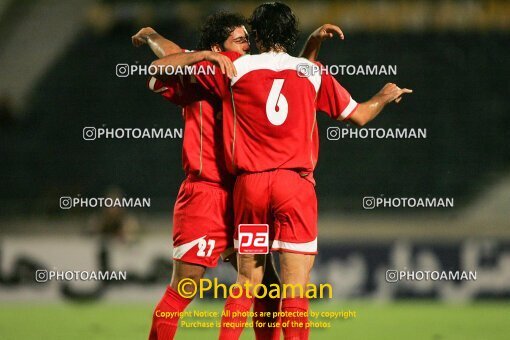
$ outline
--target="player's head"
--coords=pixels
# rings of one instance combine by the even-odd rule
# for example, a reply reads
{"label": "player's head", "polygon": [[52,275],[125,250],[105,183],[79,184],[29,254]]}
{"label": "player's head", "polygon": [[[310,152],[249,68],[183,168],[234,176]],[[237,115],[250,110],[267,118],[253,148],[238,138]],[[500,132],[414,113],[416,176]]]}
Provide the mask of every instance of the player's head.
{"label": "player's head", "polygon": [[201,36],[197,48],[199,50],[211,50],[215,52],[228,51],[237,52],[241,54],[245,54],[249,52],[250,47],[249,42],[249,37],[245,27],[246,23],[246,19],[241,15],[233,13],[219,12],[209,16],[206,20],[201,29]]}
{"label": "player's head", "polygon": [[289,52],[294,46],[298,37],[297,19],[291,9],[285,4],[277,2],[263,4],[257,7],[252,14],[249,20],[251,27],[253,37],[254,36],[257,47],[260,52],[266,52],[270,50]]}

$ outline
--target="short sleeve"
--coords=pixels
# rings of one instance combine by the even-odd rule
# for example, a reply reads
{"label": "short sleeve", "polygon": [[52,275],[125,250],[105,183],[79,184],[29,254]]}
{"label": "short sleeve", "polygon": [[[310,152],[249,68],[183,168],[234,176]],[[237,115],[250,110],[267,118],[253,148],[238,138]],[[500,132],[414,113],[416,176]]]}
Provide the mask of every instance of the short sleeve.
{"label": "short sleeve", "polygon": [[183,79],[183,77],[177,76],[172,76],[167,78],[164,82],[154,77],[152,77],[148,80],[147,85],[150,90],[161,95],[167,100],[175,104],[180,106],[184,106],[188,104],[192,99],[191,97],[192,91],[187,90],[187,85],[188,79]]}
{"label": "short sleeve", "polygon": [[318,92],[316,104],[317,110],[326,112],[331,118],[344,121],[348,119],[350,115],[356,111],[358,104],[351,96],[349,92],[332,76],[328,74],[322,74],[321,85]]}

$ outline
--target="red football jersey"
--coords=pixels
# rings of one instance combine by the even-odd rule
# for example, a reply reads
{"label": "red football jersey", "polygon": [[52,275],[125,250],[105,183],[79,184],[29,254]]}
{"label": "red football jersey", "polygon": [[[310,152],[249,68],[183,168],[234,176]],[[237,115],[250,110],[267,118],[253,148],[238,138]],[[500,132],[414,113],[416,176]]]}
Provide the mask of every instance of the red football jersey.
{"label": "red football jersey", "polygon": [[151,90],[161,95],[166,99],[182,107],[182,113],[185,124],[184,129],[182,158],[184,171],[188,176],[226,186],[231,186],[234,180],[233,176],[226,170],[223,148],[223,139],[221,117],[221,101],[196,83],[196,79],[188,77],[173,76],[164,82],[153,77],[149,79],[148,86]]}
{"label": "red football jersey", "polygon": [[215,74],[200,74],[195,76],[202,86],[221,98],[223,102],[223,127],[227,168],[233,173],[266,171],[279,168],[296,170],[305,175],[313,172],[318,156],[318,133],[316,121],[316,110],[324,111],[332,118],[346,120],[357,109],[357,104],[350,95],[331,75],[318,73],[307,75],[303,70],[311,71],[315,65],[304,58],[296,58],[284,53],[269,52],[256,55],[241,56],[237,53],[225,52],[228,57],[232,59],[237,70],[237,76],[230,80],[217,68]]}

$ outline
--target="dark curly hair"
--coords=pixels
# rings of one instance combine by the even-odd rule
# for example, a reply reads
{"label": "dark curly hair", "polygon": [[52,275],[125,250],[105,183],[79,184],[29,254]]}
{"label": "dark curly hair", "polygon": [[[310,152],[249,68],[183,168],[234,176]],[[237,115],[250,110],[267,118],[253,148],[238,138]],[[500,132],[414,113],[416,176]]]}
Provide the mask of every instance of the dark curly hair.
{"label": "dark curly hair", "polygon": [[203,25],[200,30],[201,34],[197,47],[198,50],[210,50],[213,45],[218,44],[223,50],[224,46],[224,42],[228,39],[229,36],[236,28],[247,24],[246,18],[239,14],[221,11],[207,17]]}
{"label": "dark curly hair", "polygon": [[291,9],[285,4],[278,2],[264,3],[256,8],[248,21],[251,27],[252,34],[261,46],[266,50],[280,46],[284,48],[288,53],[292,50],[297,40],[299,32],[297,20]]}

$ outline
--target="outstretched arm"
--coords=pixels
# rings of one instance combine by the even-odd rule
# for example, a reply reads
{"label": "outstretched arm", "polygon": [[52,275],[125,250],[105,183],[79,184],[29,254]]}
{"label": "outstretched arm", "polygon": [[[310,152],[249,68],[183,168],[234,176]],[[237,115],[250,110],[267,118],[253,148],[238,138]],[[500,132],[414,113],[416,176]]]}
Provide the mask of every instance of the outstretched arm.
{"label": "outstretched arm", "polygon": [[158,34],[155,30],[150,27],[145,27],[138,32],[132,36],[132,42],[135,47],[139,47],[145,44],[147,44],[158,58],[164,57],[168,55],[183,52],[180,46]]}
{"label": "outstretched arm", "polygon": [[322,42],[326,39],[333,38],[336,33],[342,41],[344,39],[344,35],[342,31],[338,26],[330,24],[325,24],[317,29],[308,37],[307,41],[300,54],[300,56],[309,60],[313,62],[317,59]]}
{"label": "outstretched arm", "polygon": [[364,126],[378,115],[386,105],[392,102],[399,103],[401,100],[404,94],[412,93],[412,90],[405,88],[401,89],[395,83],[387,83],[380,91],[369,100],[359,104],[356,110],[349,118],[349,120],[358,126]]}

